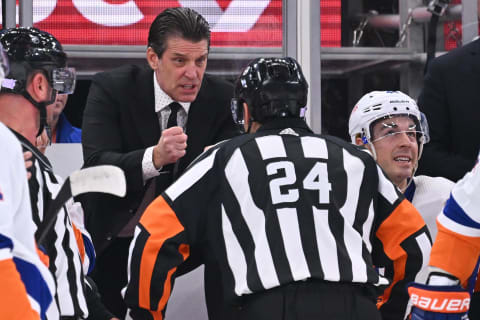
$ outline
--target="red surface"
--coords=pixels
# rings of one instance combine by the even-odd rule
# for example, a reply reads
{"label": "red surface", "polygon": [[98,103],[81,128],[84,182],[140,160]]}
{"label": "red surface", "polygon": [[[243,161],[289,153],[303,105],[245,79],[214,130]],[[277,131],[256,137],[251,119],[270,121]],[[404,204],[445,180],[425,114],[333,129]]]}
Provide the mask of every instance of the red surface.
{"label": "red surface", "polygon": [[[134,15],[133,10],[131,15],[127,14],[123,16],[119,15],[116,21],[125,20],[128,24],[123,26],[107,26],[94,22],[81,12],[78,7],[79,0],[52,0],[46,1],[51,7],[40,7],[39,2],[34,1],[34,26],[47,31],[56,36],[61,43],[71,45],[146,45],[149,26],[158,13],[168,7],[176,7],[180,5],[179,1],[165,0],[88,0],[89,11],[96,15],[104,12],[101,7],[124,5],[133,1],[139,11],[143,15],[142,19],[133,23],[128,22]],[[282,0],[271,0],[261,15],[256,17],[256,22],[247,32],[212,32],[212,46],[221,47],[282,47]],[[341,0],[320,0],[321,10],[321,24],[322,46],[341,46]],[[223,14],[235,0],[215,0]],[[114,14],[105,13],[105,16],[110,17]],[[250,12],[246,7],[243,12]],[[35,21],[35,16],[41,16],[36,18],[40,21]],[[248,0],[243,1],[248,5]]]}
{"label": "red surface", "polygon": [[[457,47],[457,40],[461,45],[462,37],[462,24],[461,20],[449,22],[444,23],[444,34],[445,50],[448,51],[453,49]],[[463,2],[460,0],[452,0],[450,4],[459,4]],[[479,25],[479,35],[480,33],[480,23]],[[473,1],[471,0],[465,0],[468,1]]]}

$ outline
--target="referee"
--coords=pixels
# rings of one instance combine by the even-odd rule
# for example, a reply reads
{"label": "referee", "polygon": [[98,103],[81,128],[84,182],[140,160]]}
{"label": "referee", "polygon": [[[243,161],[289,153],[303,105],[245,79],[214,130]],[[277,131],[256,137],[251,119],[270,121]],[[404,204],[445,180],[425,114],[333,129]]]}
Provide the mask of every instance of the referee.
{"label": "referee", "polygon": [[[242,121],[246,134],[218,144],[202,154],[182,176],[147,208],[136,228],[134,240],[130,246],[129,269],[129,282],[125,292],[125,298],[131,319],[163,319],[178,267],[192,254],[197,254],[200,246],[205,261],[217,260],[221,273],[225,307],[231,314],[230,319],[350,319],[381,319],[374,298],[395,279],[389,300],[381,306],[389,308],[388,319],[403,319],[408,297],[405,288],[406,282],[412,281],[430,252],[427,230],[421,216],[385,176],[374,160],[365,150],[333,137],[316,135],[308,127],[303,119],[308,93],[308,85],[297,62],[291,58],[259,58],[250,63],[237,80],[232,107],[235,120]],[[374,265],[382,266],[382,270],[375,270]]]}

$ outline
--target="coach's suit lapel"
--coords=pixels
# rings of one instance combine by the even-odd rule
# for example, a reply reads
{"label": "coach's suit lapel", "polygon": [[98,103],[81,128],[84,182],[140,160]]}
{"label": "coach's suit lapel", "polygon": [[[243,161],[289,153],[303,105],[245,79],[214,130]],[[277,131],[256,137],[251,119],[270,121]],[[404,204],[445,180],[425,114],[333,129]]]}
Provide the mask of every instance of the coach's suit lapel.
{"label": "coach's suit lapel", "polygon": [[470,54],[468,58],[469,59],[470,59],[469,65],[473,66],[474,70],[477,74],[480,72],[480,38],[473,42],[471,47]]}
{"label": "coach's suit lapel", "polygon": [[129,105],[134,106],[134,108],[131,112],[134,123],[132,127],[136,129],[141,138],[142,142],[145,147],[156,145],[160,136],[160,126],[157,115],[155,111],[154,88],[153,83],[153,70],[142,69],[138,74],[133,84],[131,85],[135,87],[134,93],[132,97],[133,101]]}

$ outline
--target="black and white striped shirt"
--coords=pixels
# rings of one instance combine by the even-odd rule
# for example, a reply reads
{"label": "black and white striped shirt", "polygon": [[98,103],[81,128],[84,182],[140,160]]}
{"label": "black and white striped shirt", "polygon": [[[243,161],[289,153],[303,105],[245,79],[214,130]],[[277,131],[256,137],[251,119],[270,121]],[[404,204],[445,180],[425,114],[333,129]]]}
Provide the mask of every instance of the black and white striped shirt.
{"label": "black and white striped shirt", "polygon": [[190,248],[201,243],[208,243],[209,248],[203,248],[219,262],[227,300],[240,296],[262,291],[288,283],[312,278],[336,282],[366,283],[379,287],[390,285],[383,296],[382,307],[393,319],[403,317],[408,299],[404,286],[406,282],[413,281],[418,270],[427,263],[430,246],[428,232],[419,214],[386,177],[370,155],[362,149],[336,138],[314,135],[301,119],[279,119],[266,124],[255,134],[241,136],[220,144],[202,154],[184,174],[147,208],[135,232],[134,244],[130,247],[129,282],[125,296],[128,305],[133,309],[141,307],[153,313],[163,312],[169,295],[176,268],[190,255]]}
{"label": "black and white striped shirt", "polygon": [[[47,235],[44,248],[49,258],[49,268],[54,276],[57,288],[56,295],[56,301],[59,307],[61,316],[73,316],[79,318],[87,318],[88,312],[84,291],[85,281],[81,258],[71,221],[64,207],[59,212],[51,231]],[[61,186],[53,172],[51,165],[47,158],[27,140],[20,135],[14,132],[21,143],[24,150],[33,152],[33,165],[31,169],[32,176],[29,180],[30,195],[33,219],[35,223],[38,227],[43,220],[44,214],[53,198],[55,197]]]}

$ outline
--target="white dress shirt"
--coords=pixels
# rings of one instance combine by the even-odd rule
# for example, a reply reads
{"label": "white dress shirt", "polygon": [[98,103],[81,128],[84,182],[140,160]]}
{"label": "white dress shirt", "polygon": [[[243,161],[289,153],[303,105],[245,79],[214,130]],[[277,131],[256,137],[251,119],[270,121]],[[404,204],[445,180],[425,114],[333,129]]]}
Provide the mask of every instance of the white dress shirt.
{"label": "white dress shirt", "polygon": [[[155,110],[159,118],[161,132],[166,129],[168,120],[171,110],[168,106],[174,101],[169,95],[162,90],[158,83],[155,74],[153,74]],[[151,178],[159,175],[161,168],[156,169],[153,163],[153,146],[147,148],[143,156],[142,165],[143,179],[144,183]],[[191,103],[189,102],[178,102],[182,107],[177,114],[177,120],[178,126],[182,127],[185,130],[189,108]]]}

